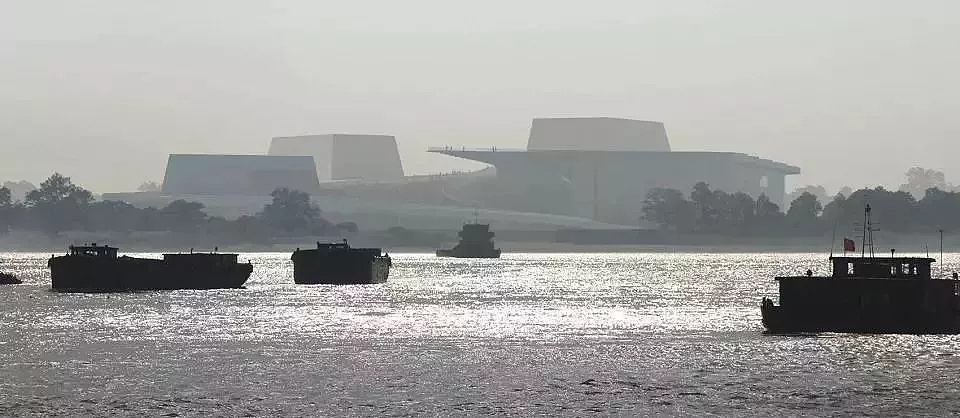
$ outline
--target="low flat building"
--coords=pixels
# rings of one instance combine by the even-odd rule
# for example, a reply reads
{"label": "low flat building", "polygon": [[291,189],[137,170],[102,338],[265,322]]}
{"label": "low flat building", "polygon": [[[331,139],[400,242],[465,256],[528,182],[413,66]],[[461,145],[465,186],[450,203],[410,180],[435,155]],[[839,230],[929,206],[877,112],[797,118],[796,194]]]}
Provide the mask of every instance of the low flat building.
{"label": "low flat building", "polygon": [[308,156],[231,155],[203,154],[173,154],[169,156],[161,191],[165,195],[253,196],[269,196],[272,191],[280,187],[290,188],[312,193],[319,189],[319,182],[313,158]]}

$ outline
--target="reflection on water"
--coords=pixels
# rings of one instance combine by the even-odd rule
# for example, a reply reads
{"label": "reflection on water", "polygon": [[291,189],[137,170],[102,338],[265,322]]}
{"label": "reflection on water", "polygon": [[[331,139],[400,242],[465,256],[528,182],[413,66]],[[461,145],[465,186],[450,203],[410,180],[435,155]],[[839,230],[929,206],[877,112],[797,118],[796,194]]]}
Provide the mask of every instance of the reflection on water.
{"label": "reflection on water", "polygon": [[[508,254],[499,260],[438,259],[430,255],[395,254],[390,280],[381,286],[294,286],[289,254],[243,254],[256,265],[246,289],[118,294],[61,294],[50,292],[45,254],[2,254],[3,268],[17,273],[26,284],[0,288],[0,415],[104,415],[129,413],[239,416],[250,415],[519,414],[555,414],[778,415],[817,414],[937,415],[957,409],[957,336],[878,336],[832,335],[789,337],[762,335],[758,306],[761,296],[777,297],[773,275],[806,271],[827,272],[826,260],[821,254]],[[944,272],[958,270],[960,255],[948,254]]]}

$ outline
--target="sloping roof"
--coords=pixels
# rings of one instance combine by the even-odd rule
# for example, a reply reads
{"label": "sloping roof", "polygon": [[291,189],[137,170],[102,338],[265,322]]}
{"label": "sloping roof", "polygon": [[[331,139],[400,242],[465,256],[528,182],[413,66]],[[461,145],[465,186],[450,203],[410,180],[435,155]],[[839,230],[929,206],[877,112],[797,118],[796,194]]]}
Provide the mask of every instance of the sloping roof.
{"label": "sloping roof", "polygon": [[603,117],[580,118],[537,118],[533,120],[527,146],[527,150],[636,151],[671,151],[665,128],[662,122]]}

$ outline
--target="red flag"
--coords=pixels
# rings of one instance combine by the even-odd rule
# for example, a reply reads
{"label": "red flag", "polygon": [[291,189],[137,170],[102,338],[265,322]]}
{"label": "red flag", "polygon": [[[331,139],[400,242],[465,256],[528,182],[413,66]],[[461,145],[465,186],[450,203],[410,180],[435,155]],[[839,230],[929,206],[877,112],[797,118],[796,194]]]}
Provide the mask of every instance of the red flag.
{"label": "red flag", "polygon": [[856,248],[855,243],[852,239],[844,238],[843,248],[844,252],[852,252],[856,251]]}

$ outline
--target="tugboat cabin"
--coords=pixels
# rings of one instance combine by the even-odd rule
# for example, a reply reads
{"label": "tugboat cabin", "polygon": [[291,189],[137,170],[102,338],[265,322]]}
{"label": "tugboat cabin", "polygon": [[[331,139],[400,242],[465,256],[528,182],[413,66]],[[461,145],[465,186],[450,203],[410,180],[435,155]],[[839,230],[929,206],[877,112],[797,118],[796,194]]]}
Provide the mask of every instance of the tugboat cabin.
{"label": "tugboat cabin", "polygon": [[490,224],[474,224],[464,224],[461,231],[457,235],[463,240],[469,241],[486,242],[492,240],[496,234],[489,230]]}
{"label": "tugboat cabin", "polygon": [[95,243],[85,246],[69,246],[69,255],[73,256],[94,257],[113,258],[117,258],[118,248],[105,245],[99,246]]}
{"label": "tugboat cabin", "polygon": [[831,257],[830,259],[833,269],[832,277],[896,278],[908,278],[931,279],[931,264],[935,262],[934,258],[886,257]]}

